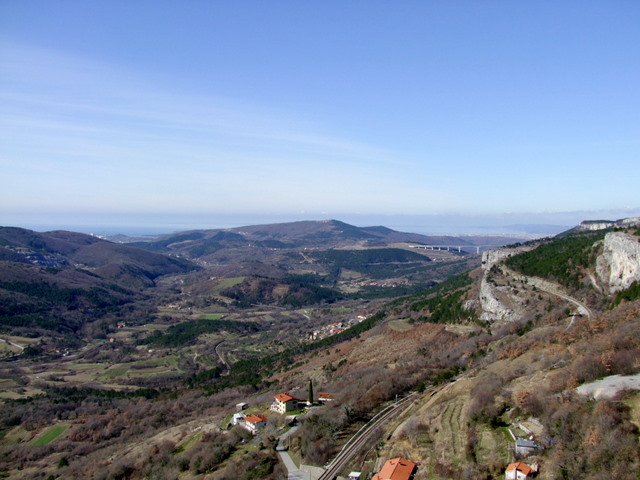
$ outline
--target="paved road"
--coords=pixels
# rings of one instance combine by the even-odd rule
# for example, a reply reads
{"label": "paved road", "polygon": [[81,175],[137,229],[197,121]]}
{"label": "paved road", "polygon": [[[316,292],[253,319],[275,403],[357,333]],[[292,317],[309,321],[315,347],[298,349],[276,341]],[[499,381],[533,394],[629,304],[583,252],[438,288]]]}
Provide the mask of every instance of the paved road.
{"label": "paved road", "polygon": [[561,291],[561,287],[547,280],[537,277],[527,276],[517,273],[503,265],[502,268],[511,276],[519,280],[524,280],[528,283],[535,286],[538,289],[559,297],[573,304],[577,307],[579,314],[585,316],[591,321],[593,318],[593,313],[585,304]]}
{"label": "paved road", "polygon": [[313,475],[309,472],[298,468],[286,449],[286,439],[293,434],[299,427],[296,425],[279,437],[278,443],[276,449],[280,457],[288,472],[288,480],[316,480],[319,475]]}

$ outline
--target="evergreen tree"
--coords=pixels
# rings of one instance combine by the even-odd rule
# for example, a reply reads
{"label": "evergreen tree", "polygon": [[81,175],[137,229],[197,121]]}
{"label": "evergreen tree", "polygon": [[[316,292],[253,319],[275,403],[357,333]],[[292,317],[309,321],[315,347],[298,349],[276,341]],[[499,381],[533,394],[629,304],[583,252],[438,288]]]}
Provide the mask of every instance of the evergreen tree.
{"label": "evergreen tree", "polygon": [[308,400],[307,402],[309,406],[313,405],[314,397],[312,381],[310,378],[309,382],[308,393]]}

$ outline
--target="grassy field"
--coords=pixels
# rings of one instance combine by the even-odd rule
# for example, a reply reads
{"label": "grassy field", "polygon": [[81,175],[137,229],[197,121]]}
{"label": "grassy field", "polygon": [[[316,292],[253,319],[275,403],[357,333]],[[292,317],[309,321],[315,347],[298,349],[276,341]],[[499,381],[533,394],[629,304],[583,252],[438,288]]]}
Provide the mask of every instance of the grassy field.
{"label": "grassy field", "polygon": [[4,379],[0,379],[0,391],[4,390],[18,387],[18,385],[15,381],[11,379],[6,378]]}
{"label": "grassy field", "polygon": [[0,340],[0,354],[4,353],[7,354],[11,354],[20,353],[21,351],[20,349],[8,343],[1,339]]}
{"label": "grassy field", "polygon": [[179,445],[176,451],[178,452],[182,452],[187,450],[201,439],[203,435],[203,434],[202,430],[194,435],[190,436],[189,438]]}
{"label": "grassy field", "polygon": [[632,422],[640,428],[640,392],[635,392],[637,393],[630,394],[626,402],[625,403],[630,407],[631,413]]}
{"label": "grassy field", "polygon": [[218,320],[220,319],[225,315],[221,314],[205,314],[200,317],[200,319],[209,320]]}
{"label": "grassy field", "polygon": [[0,399],[9,399],[14,400],[21,399],[41,394],[44,392],[38,388],[26,387],[25,388],[19,387],[21,388],[10,391],[0,391]]}
{"label": "grassy field", "polygon": [[69,363],[64,366],[70,370],[78,371],[82,371],[93,370],[107,367],[109,365],[105,363]]}
{"label": "grassy field", "polygon": [[131,366],[130,364],[117,364],[107,370],[104,374],[99,377],[100,379],[109,381],[122,376],[126,374],[129,370]]}
{"label": "grassy field", "polygon": [[393,320],[388,323],[388,325],[392,330],[399,331],[407,331],[413,328],[413,325],[409,323],[407,319],[399,319],[397,320]]}
{"label": "grassy field", "polygon": [[245,277],[235,277],[233,278],[229,278],[223,280],[219,283],[212,289],[212,293],[215,295],[244,281]]}
{"label": "grassy field", "polygon": [[42,435],[35,439],[32,443],[33,446],[43,446],[47,445],[55,440],[69,428],[69,425],[61,424],[50,427],[43,435]]}
{"label": "grassy field", "polygon": [[126,376],[129,378],[145,378],[178,372],[178,357],[171,355],[158,358],[154,358],[128,363],[112,365],[107,371],[102,372],[96,379],[97,380],[109,382],[121,377]]}

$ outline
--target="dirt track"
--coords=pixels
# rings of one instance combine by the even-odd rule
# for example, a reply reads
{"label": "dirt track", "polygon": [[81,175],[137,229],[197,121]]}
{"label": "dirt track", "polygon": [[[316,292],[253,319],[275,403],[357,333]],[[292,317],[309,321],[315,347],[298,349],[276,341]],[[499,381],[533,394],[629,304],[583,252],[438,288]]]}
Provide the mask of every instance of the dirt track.
{"label": "dirt track", "polygon": [[627,389],[634,390],[640,390],[640,374],[628,376],[613,375],[591,383],[579,386],[576,390],[579,394],[593,396],[595,399],[610,398],[616,395],[619,391]]}

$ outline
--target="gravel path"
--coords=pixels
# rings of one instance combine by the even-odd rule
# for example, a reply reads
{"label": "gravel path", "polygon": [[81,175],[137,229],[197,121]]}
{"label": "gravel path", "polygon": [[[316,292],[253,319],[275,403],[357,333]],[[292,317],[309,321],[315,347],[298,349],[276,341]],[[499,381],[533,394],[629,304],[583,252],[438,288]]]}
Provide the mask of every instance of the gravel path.
{"label": "gravel path", "polygon": [[596,400],[606,398],[610,398],[616,395],[619,391],[627,389],[634,390],[640,390],[640,374],[628,376],[613,375],[594,382],[577,387],[576,391],[581,394],[593,396]]}

